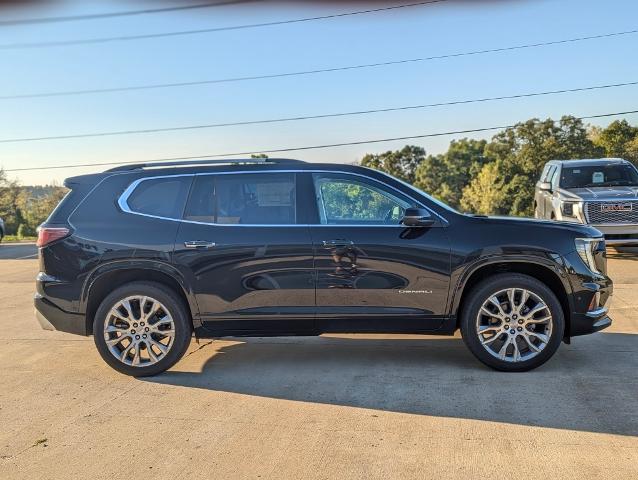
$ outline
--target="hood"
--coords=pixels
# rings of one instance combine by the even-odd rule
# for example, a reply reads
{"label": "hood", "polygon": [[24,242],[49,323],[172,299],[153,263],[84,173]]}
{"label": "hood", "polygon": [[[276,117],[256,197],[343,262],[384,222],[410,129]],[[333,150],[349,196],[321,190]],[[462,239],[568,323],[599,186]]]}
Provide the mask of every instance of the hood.
{"label": "hood", "polygon": [[563,198],[576,200],[591,201],[613,201],[634,200],[638,200],[638,186],[628,187],[630,186],[624,186],[610,187],[607,186],[603,187],[592,187],[568,189],[560,189],[559,192]]}
{"label": "hood", "polygon": [[588,225],[576,222],[564,221],[547,220],[524,217],[502,216],[489,216],[469,215],[465,215],[485,223],[507,225],[514,227],[535,227],[539,230],[545,231],[549,229],[550,232],[559,230],[568,232],[585,237],[599,237],[603,235],[596,229]]}

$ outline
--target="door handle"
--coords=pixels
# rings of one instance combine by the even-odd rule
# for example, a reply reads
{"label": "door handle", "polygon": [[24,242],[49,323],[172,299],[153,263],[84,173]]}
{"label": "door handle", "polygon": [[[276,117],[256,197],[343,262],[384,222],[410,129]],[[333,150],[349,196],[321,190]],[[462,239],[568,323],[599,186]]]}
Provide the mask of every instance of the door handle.
{"label": "door handle", "polygon": [[183,245],[187,248],[194,249],[200,249],[211,248],[216,246],[215,242],[206,241],[200,240],[196,240],[198,241],[185,241]]}
{"label": "door handle", "polygon": [[326,240],[322,241],[323,246],[326,247],[338,247],[353,246],[354,242],[349,240],[341,239],[338,239],[334,240]]}

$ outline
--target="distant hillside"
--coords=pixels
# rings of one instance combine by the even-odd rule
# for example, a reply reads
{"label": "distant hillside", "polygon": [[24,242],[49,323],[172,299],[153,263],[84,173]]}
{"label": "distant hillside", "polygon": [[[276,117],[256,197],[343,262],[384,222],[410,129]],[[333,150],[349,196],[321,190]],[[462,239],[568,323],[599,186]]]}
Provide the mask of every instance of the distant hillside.
{"label": "distant hillside", "polygon": [[36,199],[44,198],[49,196],[56,191],[63,187],[51,185],[46,185],[44,186],[21,186],[20,188],[27,193],[28,197]]}

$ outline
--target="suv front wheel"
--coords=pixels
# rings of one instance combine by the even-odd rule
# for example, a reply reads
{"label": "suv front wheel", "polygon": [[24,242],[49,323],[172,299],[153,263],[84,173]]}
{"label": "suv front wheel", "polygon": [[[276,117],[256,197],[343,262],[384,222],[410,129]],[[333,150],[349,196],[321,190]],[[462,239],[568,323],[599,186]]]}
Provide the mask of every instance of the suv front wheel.
{"label": "suv front wheel", "polygon": [[553,292],[545,284],[530,276],[519,274],[500,274],[487,278],[471,291],[463,309],[461,321],[461,332],[464,341],[473,354],[483,363],[495,369],[503,371],[527,371],[542,365],[555,353],[559,346],[564,332],[564,317],[561,305]]}
{"label": "suv front wheel", "polygon": [[134,282],[116,289],[103,300],[96,313],[93,328],[94,341],[100,354],[106,363],[121,373],[134,376],[147,376],[159,374],[177,363],[186,351],[190,343],[192,332],[191,320],[182,299],[171,290],[163,285],[149,282]]}

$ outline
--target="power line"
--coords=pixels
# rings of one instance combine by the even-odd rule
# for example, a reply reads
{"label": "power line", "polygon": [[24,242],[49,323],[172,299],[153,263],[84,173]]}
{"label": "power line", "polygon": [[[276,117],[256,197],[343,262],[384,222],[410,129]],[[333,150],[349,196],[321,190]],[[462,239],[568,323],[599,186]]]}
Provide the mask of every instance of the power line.
{"label": "power line", "polygon": [[0,21],[0,27],[8,26],[68,22],[76,21],[91,20],[131,16],[162,13],[185,10],[190,10],[230,5],[260,1],[261,0],[220,0],[222,1],[198,4],[159,8],[111,12],[94,14],[89,14],[66,16],[30,18],[24,19],[6,20]]}
{"label": "power line", "polygon": [[[249,151],[240,152],[220,153],[191,156],[160,158],[120,162],[109,162],[86,164],[74,164],[39,167],[32,167],[12,169],[6,169],[5,172],[12,172],[45,170],[120,165],[168,161],[201,159],[212,158],[250,155],[264,153],[283,153],[297,151],[301,151],[359,145],[418,139],[461,134],[478,133],[516,127],[516,124],[512,125],[496,126],[471,129],[414,135],[388,138],[354,141],[338,143],[295,147],[273,148],[267,148]],[[638,109],[629,111],[618,112],[594,115],[575,117],[578,120],[583,120],[633,114],[638,113]]]}
{"label": "power line", "polygon": [[143,134],[177,131],[218,128],[225,127],[276,123],[329,118],[382,113],[398,111],[414,110],[435,107],[458,105],[541,96],[570,93],[606,89],[638,85],[638,81],[628,82],[593,86],[538,92],[525,93],[512,95],[460,100],[425,104],[394,107],[322,114],[254,120],[208,124],[193,125],[159,128],[102,132],[39,137],[0,139],[0,143],[24,143],[28,142],[100,137]]}
{"label": "power line", "polygon": [[388,66],[452,58],[510,51],[599,39],[634,34],[638,33],[638,29],[626,31],[615,32],[590,36],[580,37],[537,43],[519,45],[447,54],[408,59],[394,60],[389,61],[310,70],[238,77],[234,77],[184,82],[152,84],[97,89],[75,90],[43,92],[9,95],[0,95],[0,100],[82,95],[110,93],[153,89],[182,87],[270,79],[308,75]]}
{"label": "power line", "polygon": [[414,7],[446,2],[447,0],[429,0],[420,2],[370,9],[310,17],[268,22],[201,29],[134,35],[116,36],[73,40],[6,44],[0,45],[0,49],[6,50],[11,49],[40,48],[92,44],[122,41],[127,41],[200,34],[267,27],[332,19],[358,15],[375,13]]}

